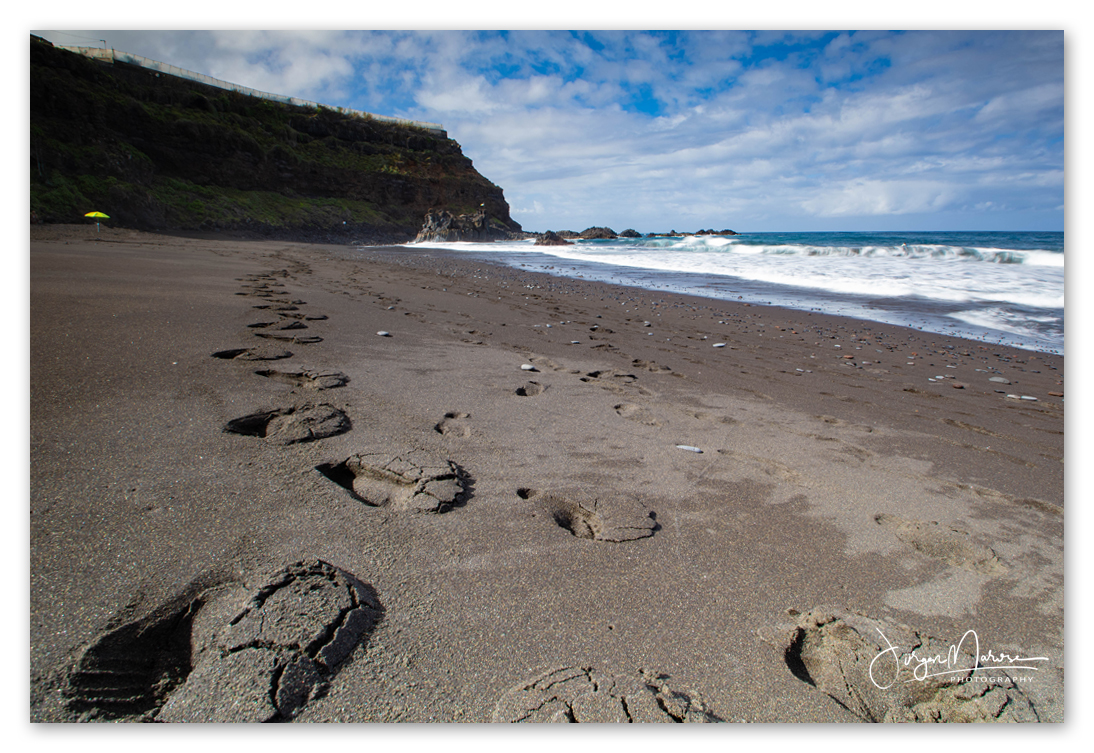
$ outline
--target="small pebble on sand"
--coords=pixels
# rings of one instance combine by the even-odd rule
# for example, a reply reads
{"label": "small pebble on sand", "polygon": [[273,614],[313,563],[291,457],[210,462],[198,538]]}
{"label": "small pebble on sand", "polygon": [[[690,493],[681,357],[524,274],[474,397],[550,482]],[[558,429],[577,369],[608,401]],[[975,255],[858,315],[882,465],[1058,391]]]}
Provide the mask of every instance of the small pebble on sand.
{"label": "small pebble on sand", "polygon": [[379,331],[376,333],[378,336],[385,337],[391,337],[391,336],[390,332],[386,331]]}

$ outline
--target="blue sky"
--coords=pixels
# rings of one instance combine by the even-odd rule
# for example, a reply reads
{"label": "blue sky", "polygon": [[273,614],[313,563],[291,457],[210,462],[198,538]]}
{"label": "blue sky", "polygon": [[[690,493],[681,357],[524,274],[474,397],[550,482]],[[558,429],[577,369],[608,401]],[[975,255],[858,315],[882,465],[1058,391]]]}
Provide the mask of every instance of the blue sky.
{"label": "blue sky", "polygon": [[740,231],[815,230],[1064,230],[1064,33],[1060,31],[805,31],[685,31],[681,32],[557,31],[105,31],[68,29],[66,34],[36,31],[57,44],[106,45],[258,89],[377,113],[442,123],[482,174],[504,189],[514,218],[530,231],[575,229],[596,225],[651,231],[731,228]]}

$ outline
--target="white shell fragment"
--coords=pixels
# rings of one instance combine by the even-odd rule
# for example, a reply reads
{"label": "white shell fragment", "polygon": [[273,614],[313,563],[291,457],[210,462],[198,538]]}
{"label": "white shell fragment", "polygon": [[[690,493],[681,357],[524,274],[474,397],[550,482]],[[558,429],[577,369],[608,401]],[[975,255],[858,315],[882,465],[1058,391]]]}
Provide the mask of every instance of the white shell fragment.
{"label": "white shell fragment", "polygon": [[536,367],[534,365],[530,364],[522,364],[520,369],[527,371],[537,371]]}
{"label": "white shell fragment", "polygon": [[692,446],[684,445],[676,445],[677,448],[688,451],[697,453],[702,454],[703,452],[700,448]]}
{"label": "white shell fragment", "polygon": [[712,345],[712,347],[717,348],[721,348],[726,347],[726,343],[716,343]]}
{"label": "white shell fragment", "polygon": [[378,336],[385,337],[391,337],[391,336],[390,332],[386,331],[379,331],[376,333]]}

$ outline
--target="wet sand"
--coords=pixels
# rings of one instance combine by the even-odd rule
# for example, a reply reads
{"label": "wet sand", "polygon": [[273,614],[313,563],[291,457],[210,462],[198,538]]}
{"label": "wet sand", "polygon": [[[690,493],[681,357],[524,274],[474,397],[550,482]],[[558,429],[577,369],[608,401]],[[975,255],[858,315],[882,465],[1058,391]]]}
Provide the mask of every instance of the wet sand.
{"label": "wet sand", "polygon": [[[31,230],[30,719],[38,722],[91,719],[363,721],[1059,721],[1063,720],[1063,358],[866,322],[563,279],[425,251],[177,238],[121,230],[44,227]],[[888,688],[879,673],[896,655],[943,656],[973,630],[983,655],[1021,657],[1031,669],[956,673],[919,681],[904,664],[900,682]],[[899,645],[868,673],[885,640]]]}

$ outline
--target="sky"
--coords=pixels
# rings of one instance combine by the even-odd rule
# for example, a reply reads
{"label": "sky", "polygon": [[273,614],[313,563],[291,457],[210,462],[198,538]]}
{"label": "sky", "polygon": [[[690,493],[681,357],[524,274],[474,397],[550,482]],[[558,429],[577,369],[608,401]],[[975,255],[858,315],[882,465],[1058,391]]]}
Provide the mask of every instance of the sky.
{"label": "sky", "polygon": [[1064,31],[509,31],[127,31],[69,30],[36,32],[58,44],[111,47],[264,91],[375,113],[441,123],[485,177],[503,188],[514,219],[529,231],[581,229],[595,225],[643,232],[729,228],[740,231],[880,230],[1064,230]]}

